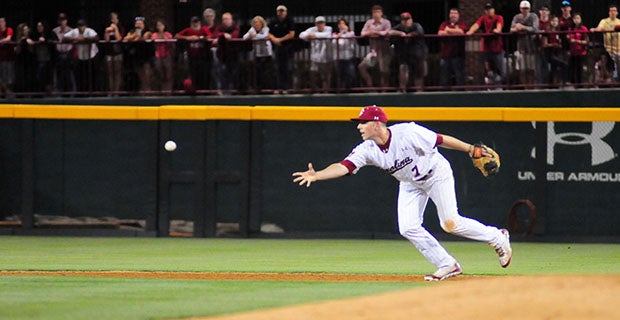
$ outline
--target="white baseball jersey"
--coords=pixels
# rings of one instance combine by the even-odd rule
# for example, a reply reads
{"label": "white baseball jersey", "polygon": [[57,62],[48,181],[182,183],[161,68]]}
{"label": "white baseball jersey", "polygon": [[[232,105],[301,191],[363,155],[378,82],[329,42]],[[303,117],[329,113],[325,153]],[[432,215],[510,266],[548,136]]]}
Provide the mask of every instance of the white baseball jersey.
{"label": "white baseball jersey", "polygon": [[357,173],[360,168],[367,165],[377,166],[400,181],[413,183],[422,181],[428,178],[436,164],[448,161],[437,151],[438,135],[434,132],[413,122],[393,125],[387,128],[390,132],[390,138],[385,146],[378,146],[373,140],[366,140],[355,147],[342,163],[353,173]]}
{"label": "white baseball jersey", "polygon": [[406,238],[432,263],[439,268],[455,265],[456,261],[422,225],[424,212],[428,199],[432,199],[436,206],[440,222],[443,228],[454,234],[472,239],[489,243],[496,248],[502,244],[502,234],[496,227],[486,226],[473,219],[461,216],[458,211],[452,171],[448,162],[437,150],[437,146],[443,142],[443,136],[413,122],[398,124],[388,127],[391,136],[384,146],[378,146],[373,140],[367,140],[361,143],[341,162],[351,173],[356,173],[362,166],[371,165],[379,167],[400,181],[398,204],[398,221],[400,233]]}

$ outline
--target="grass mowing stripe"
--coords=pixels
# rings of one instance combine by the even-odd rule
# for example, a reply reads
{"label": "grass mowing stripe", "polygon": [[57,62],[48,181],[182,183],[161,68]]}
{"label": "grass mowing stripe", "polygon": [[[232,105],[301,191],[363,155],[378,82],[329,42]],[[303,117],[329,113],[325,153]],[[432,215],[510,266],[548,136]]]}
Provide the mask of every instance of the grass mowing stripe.
{"label": "grass mowing stripe", "polygon": [[[320,240],[210,239],[148,238],[83,238],[39,237],[0,237],[0,270],[127,270],[154,271],[241,272],[300,272],[398,274],[423,274],[434,271],[434,267],[429,263],[406,240]],[[513,243],[514,259],[509,269],[500,269],[495,252],[485,244],[477,242],[443,242],[446,247],[460,262],[467,274],[501,275],[506,274],[585,273],[620,273],[620,244],[557,244]]]}
{"label": "grass mowing stripe", "polygon": [[199,281],[136,279],[90,278],[76,277],[37,277],[5,276],[0,278],[0,314],[3,319],[86,319],[90,318],[103,319],[154,319],[212,315],[288,305],[314,301],[321,301],[365,295],[413,287],[421,284],[403,283],[342,283],[255,281]]}

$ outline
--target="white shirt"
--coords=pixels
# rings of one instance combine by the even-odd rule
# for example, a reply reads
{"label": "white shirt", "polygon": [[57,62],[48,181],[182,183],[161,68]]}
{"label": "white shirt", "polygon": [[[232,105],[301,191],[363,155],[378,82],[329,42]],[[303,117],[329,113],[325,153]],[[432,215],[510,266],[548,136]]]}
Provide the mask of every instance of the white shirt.
{"label": "white shirt", "polygon": [[333,36],[338,39],[333,40],[334,45],[334,58],[340,60],[349,60],[354,57],[355,43],[355,33],[351,31],[347,32],[341,31]]}
{"label": "white shirt", "polygon": [[437,134],[430,130],[413,122],[398,124],[388,127],[391,133],[389,144],[387,150],[383,150],[373,140],[367,140],[356,146],[350,154],[346,157],[344,161],[349,161],[354,164],[356,168],[353,172],[355,174],[362,167],[368,165],[372,165],[380,168],[401,182],[415,183],[425,180],[428,174],[433,174],[433,172],[438,170],[437,164],[444,164],[448,162],[438,151],[436,147],[437,139]]}
{"label": "white shirt", "polygon": [[310,42],[311,46],[311,61],[315,62],[322,63],[328,62],[332,60],[331,53],[331,41],[325,40],[320,40],[308,39],[309,34],[313,34],[316,39],[327,39],[332,37],[332,27],[328,26],[324,27],[323,31],[318,31],[318,28],[315,26],[309,28],[301,33],[299,36],[299,38]]}
{"label": "white shirt", "polygon": [[257,32],[254,27],[251,27],[249,31],[243,36],[243,39],[252,39],[253,43],[254,57],[267,57],[272,56],[272,47],[271,43],[268,38],[269,32],[269,27],[263,27],[260,32]]}
{"label": "white shirt", "polygon": [[[60,27],[62,26],[57,26],[52,30],[57,36],[59,42],[62,42],[64,35],[72,30],[73,29],[67,26],[64,28]],[[68,52],[73,49],[73,45],[69,44],[57,44],[56,47],[58,52],[62,52],[63,53]]]}
{"label": "white shirt", "polygon": [[[94,58],[99,51],[96,42],[81,44],[76,44],[77,56],[79,60],[88,60]],[[64,37],[71,38],[76,38],[80,35],[79,28],[75,28],[70,31],[64,35]],[[83,35],[84,38],[88,38],[97,36],[97,32],[90,28],[86,28]]]}

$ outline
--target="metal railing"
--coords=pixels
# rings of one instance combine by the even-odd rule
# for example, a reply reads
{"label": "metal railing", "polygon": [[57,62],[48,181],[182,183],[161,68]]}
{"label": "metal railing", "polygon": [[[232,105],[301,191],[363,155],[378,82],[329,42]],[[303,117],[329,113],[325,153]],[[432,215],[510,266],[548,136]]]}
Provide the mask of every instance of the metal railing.
{"label": "metal railing", "polygon": [[[576,58],[570,52],[570,32],[541,33],[532,34],[512,34],[453,36],[426,35],[422,37],[388,37],[371,39],[362,37],[315,39],[310,40],[294,39],[284,46],[272,45],[274,55],[262,57],[256,56],[252,40],[231,39],[214,46],[212,40],[189,41],[170,40],[71,42],[72,49],[60,53],[55,42],[29,44],[12,42],[0,45],[0,98],[14,97],[148,95],[229,94],[270,94],[284,92],[278,85],[278,51],[286,50],[293,62],[292,86],[284,93],[313,93],[473,90],[512,90],[558,88],[618,87],[617,70],[618,54],[606,54],[601,33],[588,33],[588,43],[581,48],[583,55]],[[481,42],[502,40],[501,52],[489,53],[482,51]],[[543,38],[553,38],[559,43],[554,47],[542,48]],[[446,46],[456,47],[456,55],[446,56]],[[98,47],[98,53],[91,58],[92,45]],[[317,49],[326,56],[318,60]],[[377,46],[384,48],[378,52],[371,50]],[[523,48],[524,40],[530,47]]]}

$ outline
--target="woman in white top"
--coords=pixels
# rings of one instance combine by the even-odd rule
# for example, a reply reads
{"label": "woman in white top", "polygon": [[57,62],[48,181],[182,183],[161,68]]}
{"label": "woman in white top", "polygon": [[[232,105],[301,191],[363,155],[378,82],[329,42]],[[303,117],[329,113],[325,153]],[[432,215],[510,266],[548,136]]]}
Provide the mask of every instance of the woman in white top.
{"label": "woman in white top", "polygon": [[355,77],[355,64],[354,62],[355,36],[354,32],[350,30],[347,20],[341,17],[338,21],[338,32],[334,34],[335,51],[334,54],[337,64],[339,78],[338,85],[339,89],[343,89],[347,90],[351,88],[353,80]]}
{"label": "woman in white top", "polygon": [[269,85],[269,79],[264,78],[272,62],[272,56],[273,52],[271,43],[269,39],[269,28],[265,20],[262,16],[255,16],[252,20],[252,26],[248,32],[242,38],[247,40],[251,39],[253,43],[253,54],[255,65],[254,72],[255,70],[255,76],[254,78],[256,82],[254,86],[257,90],[273,87]]}

